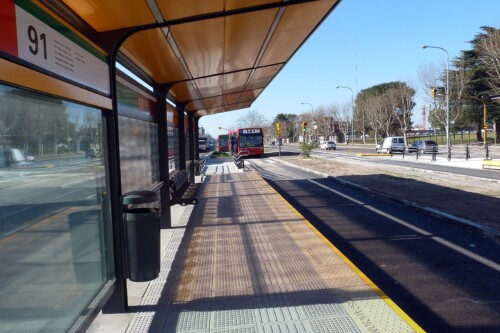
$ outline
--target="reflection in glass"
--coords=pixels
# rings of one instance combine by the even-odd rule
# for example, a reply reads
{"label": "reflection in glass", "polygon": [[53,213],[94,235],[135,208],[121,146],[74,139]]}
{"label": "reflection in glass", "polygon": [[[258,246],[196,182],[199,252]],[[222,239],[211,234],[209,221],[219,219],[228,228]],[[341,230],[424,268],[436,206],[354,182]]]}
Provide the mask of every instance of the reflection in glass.
{"label": "reflection in glass", "polygon": [[[10,87],[0,86],[0,265],[0,332],[66,332],[76,319],[88,312],[87,305],[114,276],[111,246],[111,233],[107,176],[102,152],[106,148],[103,132],[104,120],[101,110]],[[85,153],[91,149],[96,153],[90,159]]]}

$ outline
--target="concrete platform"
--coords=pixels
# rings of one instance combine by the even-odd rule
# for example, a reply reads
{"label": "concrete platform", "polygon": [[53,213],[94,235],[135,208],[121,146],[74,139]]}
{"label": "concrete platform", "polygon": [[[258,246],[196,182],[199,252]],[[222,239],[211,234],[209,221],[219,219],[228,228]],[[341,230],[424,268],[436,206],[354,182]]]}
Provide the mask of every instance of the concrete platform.
{"label": "concrete platform", "polygon": [[111,332],[314,332],[416,332],[423,331],[388,298],[363,274],[257,174],[233,169],[229,164],[209,162],[205,169],[203,197],[197,206],[180,209],[176,206],[174,229],[162,230],[162,264],[160,277],[149,283],[129,284],[131,308],[127,314],[113,315],[100,315],[88,331],[92,333]]}

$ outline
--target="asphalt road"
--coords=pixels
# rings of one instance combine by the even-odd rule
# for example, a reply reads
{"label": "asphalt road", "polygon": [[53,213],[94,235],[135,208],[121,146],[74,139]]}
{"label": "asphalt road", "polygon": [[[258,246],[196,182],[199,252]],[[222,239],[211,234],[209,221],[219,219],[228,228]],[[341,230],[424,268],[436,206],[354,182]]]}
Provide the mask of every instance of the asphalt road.
{"label": "asphalt road", "polygon": [[500,254],[498,241],[469,231],[461,226],[450,224],[426,214],[401,205],[393,201],[339,183],[268,159],[246,160],[246,165],[258,172],[288,201],[306,218],[314,225],[359,268],[412,318],[428,332],[500,332]]}

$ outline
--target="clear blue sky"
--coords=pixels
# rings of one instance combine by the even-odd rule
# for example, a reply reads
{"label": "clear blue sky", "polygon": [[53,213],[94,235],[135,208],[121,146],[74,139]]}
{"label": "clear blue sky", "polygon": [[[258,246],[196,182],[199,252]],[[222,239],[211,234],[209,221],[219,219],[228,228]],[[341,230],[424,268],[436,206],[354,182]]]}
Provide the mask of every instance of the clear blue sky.
{"label": "clear blue sky", "polygon": [[311,103],[315,108],[336,103],[341,104],[351,102],[351,92],[347,89],[336,89],[337,85],[349,86],[356,92],[380,83],[400,80],[411,82],[417,86],[416,106],[414,110],[414,123],[420,123],[422,106],[426,103],[426,92],[421,89],[417,70],[422,64],[439,64],[446,61],[446,53],[436,49],[422,49],[422,44],[444,47],[450,53],[450,60],[459,55],[461,50],[471,50],[470,42],[479,31],[481,26],[492,26],[500,29],[500,0],[343,0],[327,19],[306,42],[285,67],[257,99],[250,108],[200,118],[200,126],[204,127],[207,133],[215,137],[226,132],[217,130],[219,126],[229,128],[243,115],[250,110],[256,110],[271,122],[278,113],[288,113],[297,114],[310,112],[310,106],[301,104],[301,102]]}

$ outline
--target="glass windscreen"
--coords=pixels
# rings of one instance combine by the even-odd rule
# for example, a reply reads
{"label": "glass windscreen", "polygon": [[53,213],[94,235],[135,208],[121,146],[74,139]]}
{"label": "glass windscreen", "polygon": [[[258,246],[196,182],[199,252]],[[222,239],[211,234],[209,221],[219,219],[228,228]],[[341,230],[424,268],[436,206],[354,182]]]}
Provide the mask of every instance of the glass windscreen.
{"label": "glass windscreen", "polygon": [[263,138],[261,134],[241,134],[240,137],[240,148],[263,147]]}

